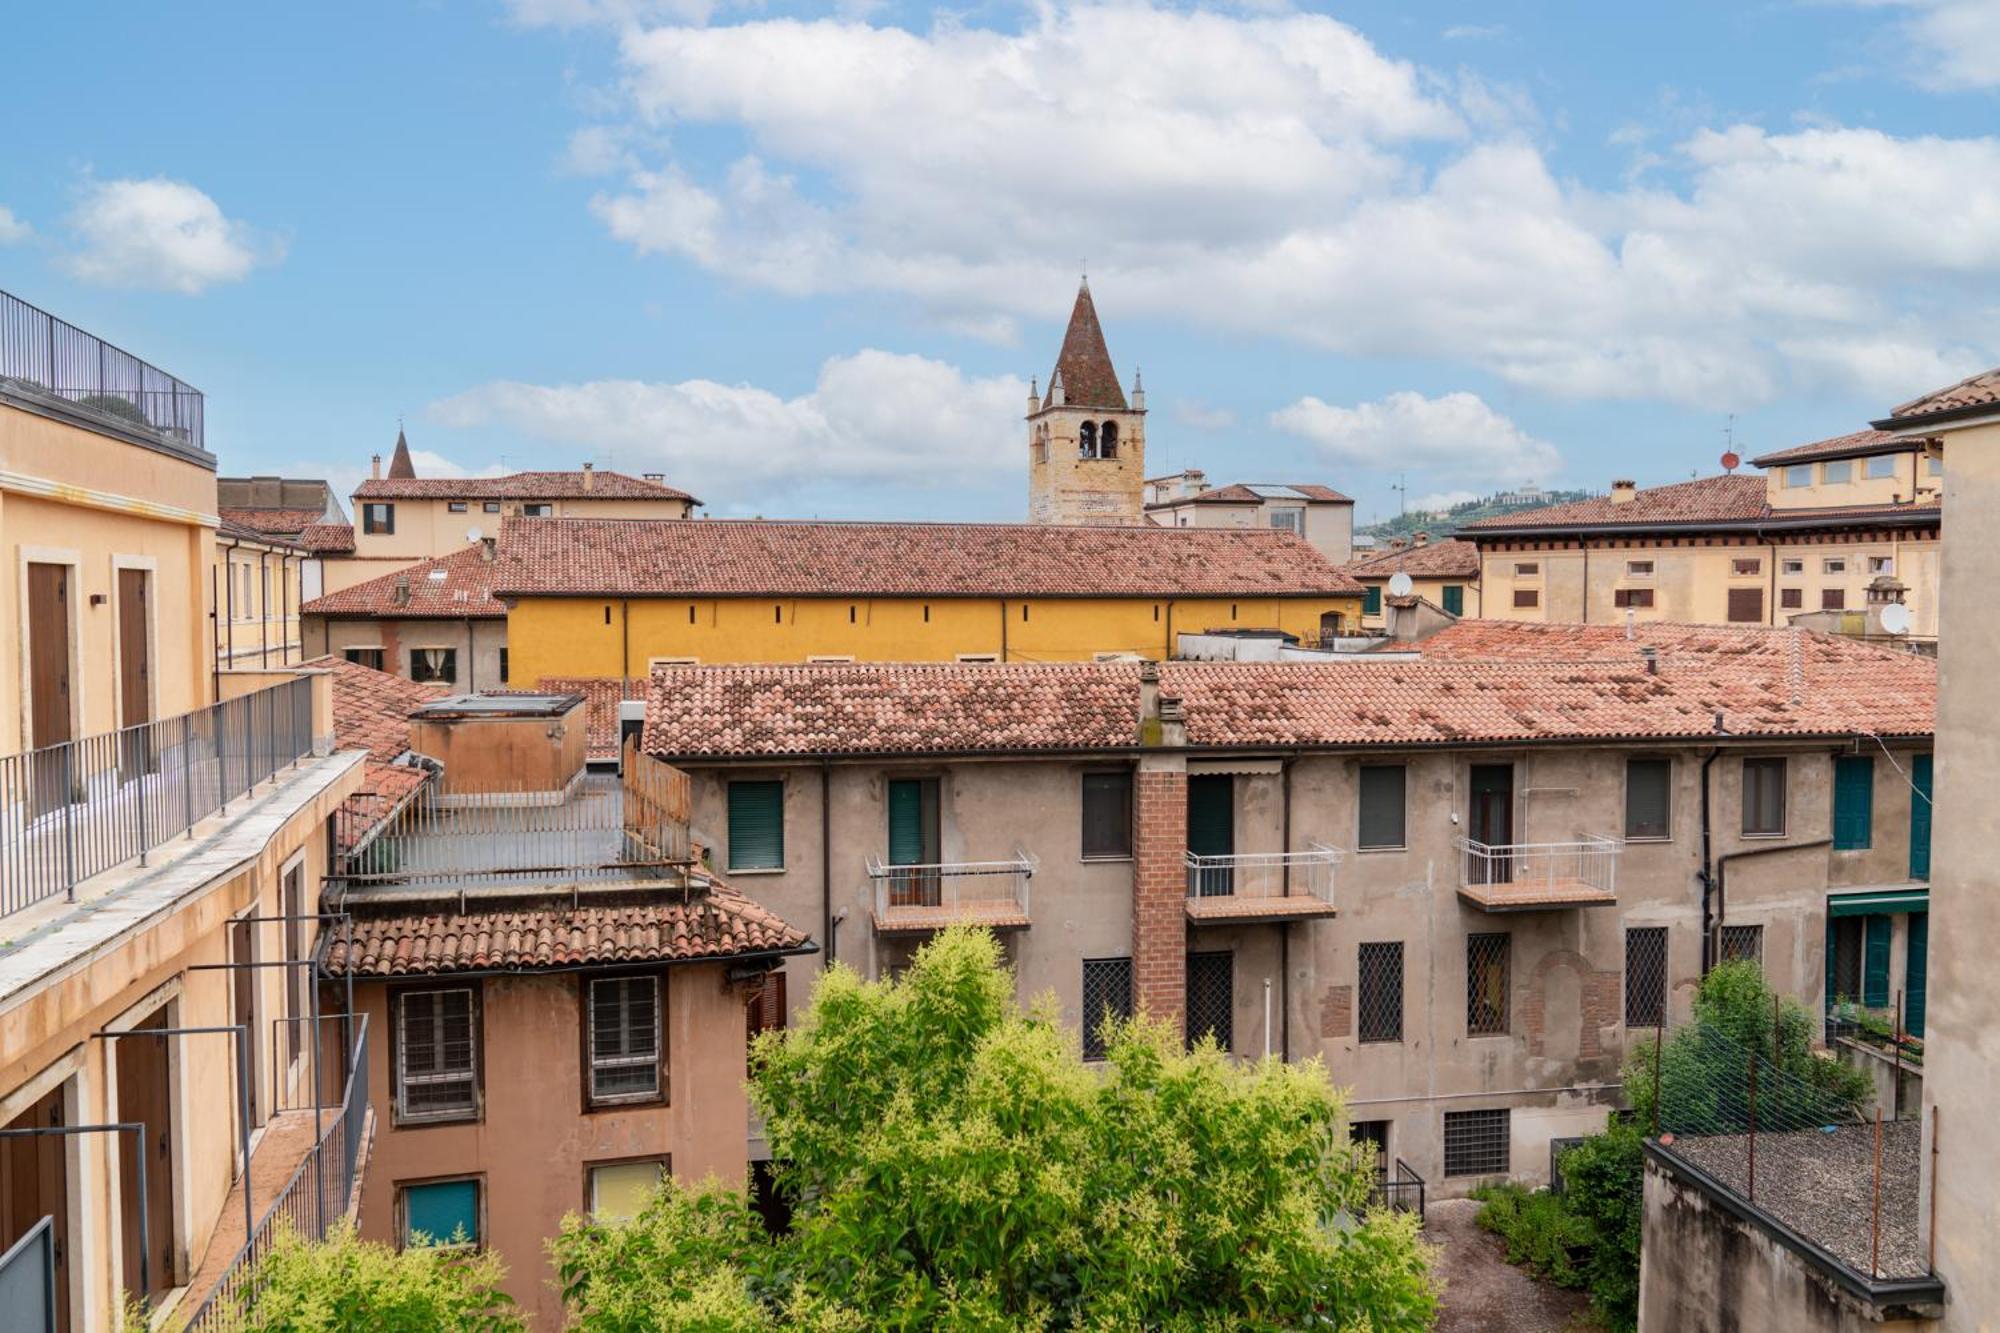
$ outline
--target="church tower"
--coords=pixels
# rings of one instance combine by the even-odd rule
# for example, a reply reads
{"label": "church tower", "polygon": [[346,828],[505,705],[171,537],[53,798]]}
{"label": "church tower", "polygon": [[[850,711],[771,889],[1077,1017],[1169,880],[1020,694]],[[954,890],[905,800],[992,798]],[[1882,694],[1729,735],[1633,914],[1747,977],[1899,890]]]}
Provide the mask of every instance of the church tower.
{"label": "church tower", "polygon": [[1136,375],[1129,403],[1112,364],[1086,279],[1080,287],[1061,349],[1045,395],[1031,391],[1027,416],[1030,450],[1029,521],[1052,524],[1135,525],[1145,522],[1143,507],[1145,405],[1143,389]]}

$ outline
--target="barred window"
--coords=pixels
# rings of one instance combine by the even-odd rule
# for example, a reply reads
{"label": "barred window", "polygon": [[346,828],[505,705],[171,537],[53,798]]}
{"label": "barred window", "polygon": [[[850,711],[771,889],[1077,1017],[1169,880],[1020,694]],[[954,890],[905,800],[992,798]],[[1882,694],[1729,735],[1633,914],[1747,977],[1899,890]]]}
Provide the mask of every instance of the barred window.
{"label": "barred window", "polygon": [[1444,1119],[1444,1173],[1447,1177],[1456,1176],[1507,1173],[1510,1169],[1511,1118],[1509,1109],[1445,1112]]}
{"label": "barred window", "polygon": [[1398,941],[1359,944],[1358,1035],[1361,1042],[1400,1042],[1403,1038],[1404,944]]}
{"label": "barred window", "polygon": [[1084,1059],[1103,1060],[1107,1053],[1102,1030],[1107,1015],[1121,1020],[1130,1018],[1133,1011],[1133,964],[1130,956],[1082,960],[1082,1018]]}
{"label": "barred window", "polygon": [[397,999],[396,1115],[402,1122],[475,1118],[479,1111],[477,1056],[478,1039],[474,993],[468,988],[403,992]]}
{"label": "barred window", "polygon": [[1750,961],[1762,963],[1763,925],[1724,925],[1721,931],[1721,962]]}
{"label": "barred window", "polygon": [[1626,930],[1625,1022],[1628,1027],[1657,1027],[1664,1024],[1666,1011],[1668,932],[1666,927],[1634,927]]}
{"label": "barred window", "polygon": [[1233,1039],[1233,954],[1225,952],[1190,953],[1187,957],[1185,996],[1186,1010],[1186,1038],[1190,1047],[1204,1036],[1212,1034],[1221,1050],[1231,1051]]}
{"label": "barred window", "polygon": [[1467,1031],[1469,1036],[1506,1035],[1509,1030],[1510,936],[1505,933],[1476,933],[1467,936]]}
{"label": "barred window", "polygon": [[662,1095],[659,978],[655,976],[593,978],[589,983],[589,1017],[590,1099],[595,1104],[654,1099]]}

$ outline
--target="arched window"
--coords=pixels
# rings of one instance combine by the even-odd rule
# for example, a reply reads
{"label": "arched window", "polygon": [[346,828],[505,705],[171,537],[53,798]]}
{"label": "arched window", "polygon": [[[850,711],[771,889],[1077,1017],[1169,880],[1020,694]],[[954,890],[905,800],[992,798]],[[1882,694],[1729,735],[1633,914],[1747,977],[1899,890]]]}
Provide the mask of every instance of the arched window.
{"label": "arched window", "polygon": [[1102,424],[1100,432],[1100,458],[1113,459],[1117,457],[1118,434],[1117,422],[1107,421]]}
{"label": "arched window", "polygon": [[1033,436],[1031,450],[1033,464],[1043,464],[1047,463],[1049,434],[1046,424],[1037,427]]}
{"label": "arched window", "polygon": [[1078,447],[1079,457],[1088,459],[1098,457],[1097,425],[1093,422],[1086,421],[1079,424]]}

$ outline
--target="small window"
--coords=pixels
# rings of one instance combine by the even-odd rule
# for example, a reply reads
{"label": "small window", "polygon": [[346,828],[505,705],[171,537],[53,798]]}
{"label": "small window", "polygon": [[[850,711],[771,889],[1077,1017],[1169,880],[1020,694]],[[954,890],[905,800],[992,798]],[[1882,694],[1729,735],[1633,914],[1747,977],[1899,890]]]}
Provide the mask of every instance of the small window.
{"label": "small window", "polygon": [[1783,836],[1786,827],[1787,761],[1784,757],[1753,757],[1744,759],[1742,766],[1742,810],[1741,831],[1744,836]]}
{"label": "small window", "polygon": [[590,979],[588,986],[588,1031],[590,1101],[596,1105],[655,1100],[663,1097],[660,983],[657,975]]}
{"label": "small window", "polygon": [[363,534],[394,534],[395,505],[385,503],[364,503],[362,507],[363,525]]}
{"label": "small window", "polygon": [[1358,847],[1362,849],[1403,848],[1406,844],[1406,765],[1364,765],[1358,771]]}
{"label": "small window", "polygon": [[834,665],[855,663],[856,659],[854,655],[808,655],[805,661],[809,664]]}
{"label": "small window", "polygon": [[1082,856],[1087,859],[1110,858],[1127,858],[1132,855],[1133,799],[1132,776],[1129,770],[1082,774]]}
{"label": "small window", "polygon": [[1444,1114],[1444,1173],[1447,1177],[1506,1173],[1510,1170],[1511,1117],[1508,1109],[1452,1112]]}
{"label": "small window", "polygon": [[1882,575],[1894,573],[1894,558],[1890,556],[1868,556],[1867,561],[1867,569],[1870,574]]}
{"label": "small window", "polygon": [[1275,509],[1268,512],[1268,523],[1271,528],[1298,533],[1302,530],[1302,511],[1295,509]]}
{"label": "small window", "polygon": [[1628,577],[1637,578],[1652,577],[1655,572],[1655,563],[1652,559],[1645,560],[1627,560],[1626,565],[1626,573]]}
{"label": "small window", "polygon": [[1897,455],[1876,455],[1868,457],[1865,461],[1865,476],[1869,479],[1889,479],[1895,477],[1897,470]]}
{"label": "small window", "polygon": [[343,656],[348,662],[360,665],[379,671],[384,669],[385,651],[382,647],[350,647],[343,650]]}
{"label": "small window", "polygon": [[1846,558],[1838,557],[1824,559],[1822,563],[1822,570],[1824,574],[1844,574],[1848,571]]}
{"label": "small window", "polygon": [[400,1123],[476,1118],[479,1112],[477,1015],[474,993],[469,987],[404,992],[397,997],[396,1119]]}
{"label": "small window", "polygon": [[1668,930],[1664,927],[1634,927],[1626,930],[1625,1003],[1625,1022],[1628,1027],[1663,1027],[1666,1014]]}
{"label": "small window", "polygon": [[486,501],[482,503],[482,512],[490,514],[497,514],[501,513],[502,509],[500,502],[496,501]]}
{"label": "small window", "polygon": [[1460,585],[1444,585],[1441,590],[1442,608],[1446,613],[1455,616],[1462,616],[1464,612],[1464,587]]}
{"label": "small window", "polygon": [[731,870],[783,868],[784,860],[783,782],[779,780],[734,781],[728,784],[728,865]]}
{"label": "small window", "polygon": [[1403,1034],[1404,944],[1397,942],[1360,943],[1358,950],[1358,1039],[1362,1042],[1401,1042]]}
{"label": "small window", "polygon": [[1836,756],[1834,764],[1833,846],[1835,850],[1861,850],[1872,846],[1872,807],[1874,791],[1874,756],[1864,754]]}
{"label": "small window", "polygon": [[1098,457],[1097,428],[1096,423],[1087,421],[1079,424],[1078,445],[1078,453],[1080,458],[1091,459]]}
{"label": "small window", "polygon": [[1672,761],[1665,759],[1630,759],[1627,764],[1625,837],[1636,840],[1662,840],[1670,837]]}
{"label": "small window", "polygon": [[481,1181],[475,1177],[398,1185],[397,1192],[401,1244],[405,1247],[431,1245],[462,1245],[479,1246],[483,1240],[481,1221]]}
{"label": "small window", "polygon": [[1539,589],[1513,589],[1512,604],[1517,609],[1524,609],[1535,608],[1539,606]]}
{"label": "small window", "polygon": [[1363,615],[1381,615],[1383,590],[1380,584],[1372,583],[1364,586],[1363,603]]}
{"label": "small window", "polygon": [[532,502],[522,504],[522,512],[523,516],[538,517],[553,516],[553,504],[544,502]]}
{"label": "small window", "polygon": [[1467,1032],[1469,1036],[1505,1036],[1509,1030],[1510,958],[1510,936],[1505,933],[1475,933],[1467,936]]}
{"label": "small window", "polygon": [[1100,443],[1099,456],[1105,459],[1115,459],[1117,455],[1119,434],[1117,423],[1110,421],[1105,421],[1100,428]]}
{"label": "small window", "polygon": [[1762,565],[1761,558],[1737,558],[1732,560],[1732,574],[1739,577],[1757,576],[1761,574]]}
{"label": "small window", "polygon": [[956,660],[961,663],[978,664],[991,664],[999,662],[998,655],[991,653],[961,653],[956,655]]}
{"label": "small window", "polygon": [[1614,589],[1614,607],[1621,608],[1643,609],[1653,607],[1655,603],[1655,590],[1651,588]]}
{"label": "small window", "polygon": [[1814,478],[1813,467],[1809,464],[1787,466],[1784,471],[1784,483],[1787,488],[1796,488],[1811,487]]}
{"label": "small window", "polygon": [[1727,594],[1727,618],[1730,623],[1760,624],[1764,622],[1763,589],[1757,587],[1729,588]]}
{"label": "small window", "polygon": [[626,1222],[639,1215],[668,1176],[668,1162],[663,1157],[646,1160],[603,1164],[588,1167],[588,1210],[592,1221],[614,1224]]}
{"label": "small window", "polygon": [[1721,962],[1751,961],[1762,963],[1763,925],[1724,925],[1721,930]]}
{"label": "small window", "polygon": [[450,501],[447,506],[448,512],[455,513],[464,513],[468,511],[468,503],[464,501]]}
{"label": "small window", "polygon": [[1539,562],[1519,562],[1514,565],[1514,577],[1538,577],[1540,573]]}
{"label": "small window", "polygon": [[1121,1020],[1129,1019],[1133,1012],[1133,964],[1130,956],[1082,960],[1082,1035],[1083,1055],[1086,1060],[1103,1060],[1107,1054],[1102,1029],[1107,1016]]}
{"label": "small window", "polygon": [[699,665],[699,659],[694,657],[671,656],[673,657],[648,657],[648,673],[662,666],[678,666]]}
{"label": "small window", "polygon": [[498,648],[498,670],[500,683],[507,683],[510,678],[509,650],[505,646]]}
{"label": "small window", "polygon": [[456,681],[456,648],[413,648],[410,655],[412,680],[418,682],[432,682],[451,683]]}
{"label": "small window", "polygon": [[1365,1143],[1373,1148],[1375,1155],[1375,1174],[1378,1181],[1386,1179],[1388,1174],[1389,1144],[1392,1122],[1388,1120],[1350,1121],[1350,1141],[1357,1145]]}
{"label": "small window", "polygon": [[1781,609],[1803,609],[1803,590],[1795,587],[1779,589],[1779,604]]}
{"label": "small window", "polygon": [[1822,588],[1820,598],[1820,610],[1845,610],[1845,589],[1839,588]]}
{"label": "small window", "polygon": [[1851,482],[1853,475],[1853,461],[1846,459],[1826,462],[1822,467],[1822,481],[1827,484],[1845,484]]}
{"label": "small window", "polygon": [[1802,559],[1788,558],[1780,561],[1780,570],[1783,575],[1799,575],[1803,573],[1804,563]]}

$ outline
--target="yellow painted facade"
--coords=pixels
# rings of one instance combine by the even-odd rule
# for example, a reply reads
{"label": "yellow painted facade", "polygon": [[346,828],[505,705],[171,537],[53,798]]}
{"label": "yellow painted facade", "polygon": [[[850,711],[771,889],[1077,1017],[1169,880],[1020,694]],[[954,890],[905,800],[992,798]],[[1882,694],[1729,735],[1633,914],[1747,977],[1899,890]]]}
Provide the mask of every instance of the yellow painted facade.
{"label": "yellow painted facade", "polygon": [[216,543],[216,560],[209,593],[214,614],[211,627],[218,670],[293,665],[304,659],[299,610],[303,594],[302,577],[305,555],[281,545],[248,541],[236,543],[225,537]]}
{"label": "yellow painted facade", "polygon": [[[1476,578],[1462,577],[1449,578],[1412,576],[1412,591],[1414,595],[1442,609],[1448,609],[1446,587],[1459,589],[1458,602],[1462,609],[1453,613],[1465,618],[1482,617],[1480,581]],[[1381,589],[1377,603],[1379,609],[1388,597],[1388,576],[1354,574],[1358,581]],[[1364,630],[1381,631],[1386,623],[1383,611],[1368,612],[1365,605],[1359,622]]]}
{"label": "yellow painted facade", "polygon": [[1172,655],[1174,634],[1207,630],[1275,628],[1314,640],[1335,615],[1346,628],[1358,623],[1360,597],[1201,599],[1101,598],[619,599],[524,597],[509,612],[510,679],[529,683],[545,677],[643,677],[658,658],[704,663],[803,662],[822,657],[866,661],[951,661],[969,657],[1018,662],[1088,661],[1101,654],[1125,653],[1158,660]]}

